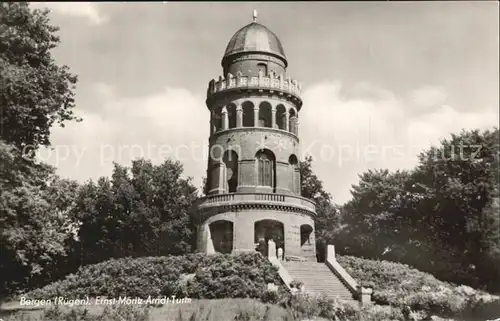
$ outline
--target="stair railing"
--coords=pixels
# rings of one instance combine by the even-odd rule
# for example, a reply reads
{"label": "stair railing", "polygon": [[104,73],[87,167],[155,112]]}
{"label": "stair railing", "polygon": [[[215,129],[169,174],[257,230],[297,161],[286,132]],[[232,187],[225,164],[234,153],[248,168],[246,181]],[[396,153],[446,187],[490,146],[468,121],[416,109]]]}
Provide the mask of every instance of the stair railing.
{"label": "stair railing", "polygon": [[328,267],[347,287],[358,299],[362,305],[370,303],[371,299],[372,289],[368,288],[365,288],[358,284],[338,262],[335,256],[335,249],[333,245],[327,245],[326,252],[326,258],[325,262]]}

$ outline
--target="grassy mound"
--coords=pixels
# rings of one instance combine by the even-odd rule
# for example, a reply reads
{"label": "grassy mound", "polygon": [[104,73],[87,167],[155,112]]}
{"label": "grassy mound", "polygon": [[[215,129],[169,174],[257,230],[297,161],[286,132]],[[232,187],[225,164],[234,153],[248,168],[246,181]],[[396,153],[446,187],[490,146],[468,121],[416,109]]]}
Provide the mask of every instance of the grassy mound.
{"label": "grassy mound", "polygon": [[491,295],[483,291],[477,290],[467,286],[459,286],[446,282],[441,281],[429,274],[420,271],[403,264],[385,261],[377,261],[348,256],[337,256],[337,260],[348,273],[363,286],[368,286],[373,288],[372,300],[377,304],[403,308],[409,308],[414,311],[421,311],[428,314],[446,317],[455,317],[459,316],[469,318],[476,316],[487,318],[500,318],[500,297]]}
{"label": "grassy mound", "polygon": [[[25,297],[32,299],[43,299],[61,296],[67,298],[79,298],[105,296],[112,298],[124,297],[155,298],[174,295],[178,298],[184,297],[195,299],[227,299],[230,303],[232,298],[257,298],[269,304],[277,311],[281,309],[277,304],[285,307],[287,311],[293,313],[286,316],[289,320],[299,320],[301,316],[310,318],[320,316],[327,319],[346,320],[401,320],[413,317],[416,320],[424,320],[433,315],[458,320],[486,320],[500,317],[500,298],[466,286],[459,286],[438,280],[431,275],[402,264],[384,261],[375,261],[346,256],[337,256],[338,261],[348,273],[362,285],[372,287],[374,291],[372,298],[377,305],[360,309],[340,302],[333,302],[325,299],[300,296],[292,297],[282,289],[278,293],[266,291],[268,283],[282,284],[276,269],[258,253],[244,253],[236,255],[226,255],[218,254],[210,256],[196,254],[174,257],[153,257],[116,259],[83,267],[74,275],[69,275],[65,279],[26,294]],[[238,312],[232,310],[230,320],[266,320],[265,314],[258,314],[255,307],[247,307],[245,303]],[[192,321],[202,318],[200,308],[194,307],[198,314],[179,308],[182,315]],[[132,312],[138,321],[145,312],[145,307],[135,306]],[[149,310],[146,320],[160,320],[154,317],[161,308]],[[251,305],[267,306],[262,302]],[[223,304],[221,300],[216,300],[214,304]],[[100,320],[113,320],[103,316]]]}
{"label": "grassy mound", "polygon": [[208,256],[200,254],[191,254],[184,256],[128,258],[114,259],[80,268],[76,273],[68,276],[64,279],[28,293],[23,296],[32,299],[47,299],[61,296],[67,298],[79,298],[103,296],[113,298],[124,297],[141,298],[170,296],[211,299],[232,298],[260,298],[267,288],[268,283],[281,284],[277,269],[259,253],[243,253],[236,255],[227,255],[219,254]]}

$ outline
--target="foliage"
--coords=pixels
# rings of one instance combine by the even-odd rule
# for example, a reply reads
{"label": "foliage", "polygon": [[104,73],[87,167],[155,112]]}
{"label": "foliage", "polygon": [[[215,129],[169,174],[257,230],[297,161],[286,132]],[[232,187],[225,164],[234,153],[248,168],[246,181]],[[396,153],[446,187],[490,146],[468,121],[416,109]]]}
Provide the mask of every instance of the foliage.
{"label": "foliage", "polygon": [[[150,296],[154,297],[175,295],[179,297],[216,299],[223,298],[258,298],[266,291],[268,282],[279,284],[280,280],[276,268],[257,252],[237,255],[227,255],[217,254],[210,256],[198,254],[191,254],[184,256],[150,257],[112,259],[108,261],[82,267],[77,273],[27,294],[31,298],[51,298],[55,296],[73,297],[98,296],[117,297],[122,296],[146,298]],[[190,274],[194,276],[183,283],[181,276]]]}
{"label": "foliage", "polygon": [[57,65],[50,52],[60,43],[55,33],[59,29],[49,24],[48,11],[31,10],[28,3],[18,2],[5,2],[0,5],[0,80],[0,182],[0,297],[16,290],[21,287],[34,286],[60,273],[68,250],[68,243],[72,239],[73,221],[67,217],[78,185],[74,182],[58,178],[55,174],[55,169],[47,165],[38,163],[33,160],[34,152],[40,145],[49,146],[50,127],[57,123],[62,126],[68,121],[78,120],[73,114],[74,103],[73,92],[77,79],[69,71],[67,66]]}
{"label": "foliage", "polygon": [[280,279],[276,268],[264,257],[258,253],[248,253],[239,255],[220,255],[214,256],[210,263],[197,269],[193,279],[188,281],[186,292],[189,297],[194,298],[221,299],[219,298],[242,298],[246,297],[255,298],[260,298],[267,289],[267,284],[272,283],[280,284]]}
{"label": "foliage", "polygon": [[301,196],[313,200],[316,204],[316,211],[317,215],[315,223],[315,236],[318,260],[323,261],[324,259],[324,252],[327,244],[332,244],[334,239],[337,245],[338,236],[341,232],[343,227],[341,226],[338,206],[333,203],[332,196],[327,192],[325,190],[322,182],[313,171],[312,166],[313,159],[310,156],[300,163],[301,189]]}
{"label": "foliage", "polygon": [[116,164],[111,179],[102,177],[95,183],[91,181],[82,187],[77,197],[73,215],[81,225],[78,233],[79,239],[77,258],[82,258],[80,264],[96,263],[113,257],[167,255],[178,255],[190,252],[194,236],[194,227],[190,214],[191,207],[197,198],[196,189],[191,183],[191,179],[182,178],[183,167],[180,163],[169,160],[160,165],[154,165],[149,161],[140,159],[132,162],[131,169]]}
{"label": "foliage", "polygon": [[381,259],[402,262],[431,273],[442,279],[474,286],[484,286],[492,291],[499,290],[500,266],[500,229],[498,171],[500,154],[499,147],[499,130],[489,131],[463,131],[458,134],[452,134],[450,139],[442,140],[440,146],[433,146],[419,155],[419,162],[416,168],[410,171],[371,170],[361,175],[359,183],[352,188],[353,199],[341,208],[343,231],[339,234],[335,229],[331,229],[331,235],[337,235],[337,248],[340,253],[375,259]]}
{"label": "foliage", "polygon": [[69,72],[68,66],[58,66],[50,53],[59,43],[59,39],[55,34],[59,29],[49,24],[48,10],[31,10],[28,3],[22,2],[1,2],[0,7],[0,70],[0,107],[0,139],[8,144],[12,144],[22,150],[26,147],[31,151],[41,145],[49,145],[50,126],[58,122],[62,127],[65,121],[80,120],[73,115],[74,102],[73,93],[77,78]]}
{"label": "foliage", "polygon": [[46,165],[36,163],[29,159],[21,157],[19,150],[11,145],[6,145],[0,141],[0,223],[1,227],[0,232],[0,296],[8,294],[20,288],[34,286],[52,278],[60,273],[68,250],[67,244],[73,237],[73,222],[68,218],[68,214],[72,207],[78,184],[73,181],[62,179],[54,174],[55,169]]}
{"label": "foliage", "polygon": [[403,264],[386,261],[376,261],[347,256],[337,256],[337,260],[347,272],[363,286],[373,288],[372,300],[376,303],[382,305],[388,305],[402,309],[409,308],[413,311],[422,311],[429,315],[436,315],[446,317],[454,317],[464,315],[474,315],[479,314],[492,316],[490,311],[493,306],[500,308],[500,298],[481,291],[475,290],[467,286],[459,286],[446,282],[440,281],[430,274],[422,272]]}

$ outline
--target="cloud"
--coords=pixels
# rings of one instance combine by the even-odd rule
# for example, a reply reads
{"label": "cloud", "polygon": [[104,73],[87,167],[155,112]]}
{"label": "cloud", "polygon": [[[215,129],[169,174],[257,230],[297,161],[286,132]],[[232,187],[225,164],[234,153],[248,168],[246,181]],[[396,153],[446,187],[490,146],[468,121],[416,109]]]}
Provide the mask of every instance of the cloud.
{"label": "cloud", "polygon": [[173,88],[166,88],[161,92],[151,96],[131,99],[116,97],[113,93],[113,88],[105,84],[94,85],[96,100],[102,103],[98,113],[76,112],[84,120],[80,123],[68,123],[65,128],[53,127],[51,135],[52,149],[41,149],[38,158],[58,167],[58,174],[82,181],[110,175],[113,161],[129,167],[133,159],[143,157],[158,165],[168,158],[172,158],[182,162],[187,176],[195,177],[197,186],[201,184],[201,179],[206,169],[206,150],[205,146],[208,142],[209,122],[209,114],[201,97],[197,97],[185,89]]}
{"label": "cloud", "polygon": [[30,5],[34,8],[49,8],[53,12],[64,16],[77,17],[83,17],[88,19],[93,24],[98,25],[103,23],[107,21],[107,18],[103,16],[101,12],[99,11],[96,3],[88,2],[31,2]]}
{"label": "cloud", "polygon": [[[307,87],[303,95],[304,105],[299,117],[300,123],[299,133],[302,147],[302,159],[308,154],[314,157],[314,170],[323,181],[327,190],[332,193],[336,202],[342,203],[350,199],[350,186],[358,182],[358,175],[370,168],[387,168],[391,170],[414,167],[417,153],[452,133],[465,129],[494,127],[499,115],[496,110],[463,113],[445,104],[416,113],[412,112],[424,99],[415,101],[414,97],[422,97],[422,92],[432,92],[427,88],[417,89],[405,98],[398,98],[391,92],[368,83],[346,88],[339,82],[323,82]],[[194,177],[196,186],[201,186],[201,179],[206,172],[209,125],[209,115],[203,99],[182,88],[167,88],[151,96],[127,99],[116,96],[112,87],[106,84],[94,85],[95,100],[100,103],[98,111],[79,114],[85,119],[80,123],[72,123],[63,128],[54,128],[52,134],[53,151],[44,150],[40,154],[40,158],[58,167],[60,175],[80,180],[110,175],[113,161],[130,167],[132,159],[143,157],[157,164],[169,157],[180,161],[184,166],[186,175]],[[445,94],[427,102],[439,105],[445,101]]]}
{"label": "cloud", "polygon": [[441,106],[446,102],[447,96],[443,90],[439,88],[430,86],[426,86],[418,89],[412,92],[410,96],[410,100],[412,104],[415,108],[418,113],[424,113]]}
{"label": "cloud", "polygon": [[303,95],[304,105],[300,117],[300,134],[303,152],[313,155],[313,166],[315,171],[324,182],[327,190],[331,192],[337,202],[343,203],[350,198],[350,185],[358,182],[358,175],[370,168],[386,168],[391,170],[411,168],[416,164],[418,153],[432,144],[438,144],[440,139],[448,137],[450,133],[458,132],[462,129],[491,128],[497,125],[498,112],[494,107],[476,112],[460,112],[445,104],[447,94],[436,88],[428,87],[418,88],[404,98],[398,98],[387,90],[366,84],[358,85],[345,89],[340,82],[324,82],[307,87]]}

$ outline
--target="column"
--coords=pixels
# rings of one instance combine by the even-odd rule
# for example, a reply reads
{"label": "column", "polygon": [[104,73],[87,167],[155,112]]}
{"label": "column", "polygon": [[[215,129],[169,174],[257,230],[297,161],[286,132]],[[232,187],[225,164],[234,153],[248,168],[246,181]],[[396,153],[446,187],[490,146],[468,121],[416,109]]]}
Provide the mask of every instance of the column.
{"label": "column", "polygon": [[243,127],[243,109],[241,104],[238,104],[236,110],[236,127],[238,128]]}
{"label": "column", "polygon": [[285,115],[285,125],[284,130],[288,131],[290,130],[289,127],[289,112],[290,111],[286,110]]}
{"label": "column", "polygon": [[295,167],[294,170],[294,193],[298,195],[302,194],[301,193],[300,188],[301,183],[300,180],[300,169],[297,167]]}
{"label": "column", "polygon": [[224,166],[225,168],[224,163],[220,162],[213,165],[213,168],[211,168],[211,175],[212,179],[210,181],[211,185],[209,186],[210,188],[209,193],[212,194],[220,194],[224,193],[225,175]]}
{"label": "column", "polygon": [[227,184],[226,177],[226,167],[224,163],[222,161],[219,165],[220,170],[219,173],[219,189],[220,193],[227,193],[226,184]]}
{"label": "column", "polygon": [[271,108],[272,113],[271,128],[277,128],[276,117],[276,106],[272,106],[272,110]]}
{"label": "column", "polygon": [[258,127],[259,125],[259,108],[260,107],[256,106],[254,108],[254,127]]}
{"label": "column", "polygon": [[241,252],[245,251],[254,252],[255,250],[254,233],[254,221],[251,215],[238,215],[238,213],[234,222],[234,235],[238,235],[235,241],[234,252]]}
{"label": "column", "polygon": [[227,108],[224,106],[221,113],[222,115],[222,130],[227,130],[229,126],[229,122]]}
{"label": "column", "polygon": [[210,135],[213,135],[215,131],[215,130],[214,126],[215,128],[214,119],[215,117],[214,110],[211,110],[210,115]]}

